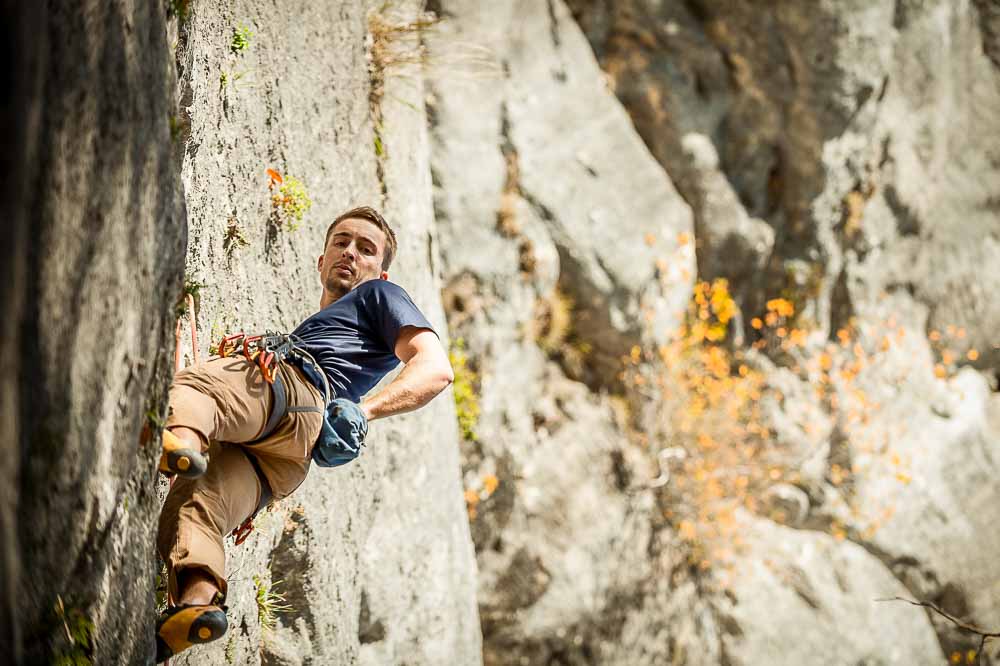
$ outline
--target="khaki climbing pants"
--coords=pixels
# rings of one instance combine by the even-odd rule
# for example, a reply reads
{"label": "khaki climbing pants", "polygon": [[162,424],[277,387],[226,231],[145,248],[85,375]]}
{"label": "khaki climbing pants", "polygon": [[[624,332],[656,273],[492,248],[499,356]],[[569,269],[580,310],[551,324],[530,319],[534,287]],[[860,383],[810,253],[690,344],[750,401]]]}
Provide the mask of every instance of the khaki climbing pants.
{"label": "khaki climbing pants", "polygon": [[223,538],[253,513],[261,499],[262,485],[248,456],[254,456],[276,499],[287,496],[303,482],[309,469],[311,450],[321,429],[323,397],[298,368],[286,363],[279,366],[277,371],[286,386],[288,407],[315,407],[316,411],[290,411],[269,437],[255,441],[264,428],[273,402],[272,391],[255,365],[240,356],[215,359],[180,371],[175,377],[169,393],[170,410],[166,427],[184,426],[197,432],[210,443],[208,472],[196,479],[175,478],[160,516],[157,544],[159,553],[167,567],[169,598],[175,603],[179,596],[177,574],[185,569],[197,568],[211,574],[223,596],[227,590]]}

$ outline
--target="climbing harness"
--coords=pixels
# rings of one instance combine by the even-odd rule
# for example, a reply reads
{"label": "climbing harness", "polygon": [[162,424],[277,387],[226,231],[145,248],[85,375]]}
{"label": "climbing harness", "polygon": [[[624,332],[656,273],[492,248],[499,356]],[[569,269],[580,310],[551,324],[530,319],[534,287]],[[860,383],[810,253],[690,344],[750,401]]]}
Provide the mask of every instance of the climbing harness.
{"label": "climbing harness", "polygon": [[[298,412],[324,412],[333,396],[326,376],[316,361],[301,345],[301,341],[294,335],[268,331],[261,335],[249,335],[242,332],[223,337],[218,348],[218,356],[225,358],[240,354],[259,367],[264,379],[272,387],[273,401],[269,416],[261,433],[248,446],[260,441],[272,434],[286,414]],[[305,406],[289,406],[286,387],[277,369],[280,363],[291,363],[300,369],[306,377],[323,395],[323,407]],[[261,496],[258,505],[251,515],[231,533],[236,545],[242,544],[254,529],[253,521],[259,513],[269,505],[273,497],[273,492],[255,456],[243,447],[244,453],[256,472],[261,485]]]}

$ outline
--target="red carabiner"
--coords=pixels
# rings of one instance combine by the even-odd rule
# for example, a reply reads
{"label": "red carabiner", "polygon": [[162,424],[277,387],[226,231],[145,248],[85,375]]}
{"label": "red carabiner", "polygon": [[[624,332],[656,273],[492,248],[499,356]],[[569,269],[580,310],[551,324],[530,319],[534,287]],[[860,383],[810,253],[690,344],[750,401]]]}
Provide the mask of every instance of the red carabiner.
{"label": "red carabiner", "polygon": [[232,537],[233,535],[235,545],[241,545],[254,529],[253,520],[253,515],[232,532]]}
{"label": "red carabiner", "polygon": [[243,339],[247,336],[242,332],[227,336],[224,336],[218,347],[218,355],[223,358],[227,357],[238,348]]}
{"label": "red carabiner", "polygon": [[[243,351],[245,358],[249,361],[253,362],[260,350],[260,346],[259,342],[263,336],[260,335],[253,336],[246,336],[243,341]],[[251,351],[251,344],[253,344],[253,351]]]}
{"label": "red carabiner", "polygon": [[275,355],[273,352],[263,351],[257,356],[257,361],[265,381],[270,384],[273,384],[274,380],[274,375],[273,370],[275,366]]}

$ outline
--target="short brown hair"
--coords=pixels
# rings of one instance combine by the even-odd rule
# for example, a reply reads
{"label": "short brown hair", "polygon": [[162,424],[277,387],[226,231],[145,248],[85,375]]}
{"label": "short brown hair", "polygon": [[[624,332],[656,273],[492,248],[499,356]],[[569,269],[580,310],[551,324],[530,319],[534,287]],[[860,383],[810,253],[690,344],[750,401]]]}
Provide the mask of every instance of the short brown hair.
{"label": "short brown hair", "polygon": [[377,226],[386,235],[386,243],[381,269],[387,271],[397,251],[397,240],[394,232],[379,212],[368,206],[360,206],[345,212],[338,216],[329,226],[326,234],[325,247],[336,225],[347,219],[360,219],[368,221]]}

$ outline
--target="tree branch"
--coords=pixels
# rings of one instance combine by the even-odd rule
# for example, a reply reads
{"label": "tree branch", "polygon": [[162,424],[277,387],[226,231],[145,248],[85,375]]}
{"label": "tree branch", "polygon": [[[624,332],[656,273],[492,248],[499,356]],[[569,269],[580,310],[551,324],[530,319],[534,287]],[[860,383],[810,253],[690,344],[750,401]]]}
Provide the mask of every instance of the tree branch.
{"label": "tree branch", "polygon": [[990,638],[995,638],[1000,637],[1000,631],[989,631],[985,630],[963,621],[953,616],[931,602],[921,601],[916,601],[896,596],[898,597],[877,599],[874,601],[903,601],[912,605],[920,606],[928,608],[942,616],[954,624],[960,629],[980,636],[980,640],[979,647],[976,654],[976,665],[981,666],[982,660],[982,655],[986,640]]}

